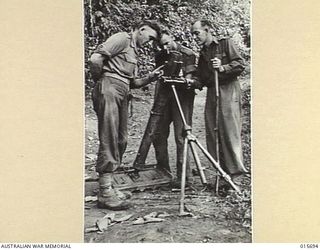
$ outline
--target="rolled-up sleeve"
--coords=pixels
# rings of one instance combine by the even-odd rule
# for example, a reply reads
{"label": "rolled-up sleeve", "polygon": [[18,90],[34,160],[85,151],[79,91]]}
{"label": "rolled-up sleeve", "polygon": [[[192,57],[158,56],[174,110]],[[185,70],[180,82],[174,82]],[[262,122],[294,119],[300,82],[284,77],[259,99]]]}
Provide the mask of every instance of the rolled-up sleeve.
{"label": "rolled-up sleeve", "polygon": [[130,40],[127,33],[125,33],[121,32],[123,33],[118,33],[114,35],[113,35],[109,38],[103,43],[98,46],[94,53],[98,53],[106,56],[110,58],[111,58],[117,55],[127,47],[129,46]]}
{"label": "rolled-up sleeve", "polygon": [[111,58],[117,55],[125,49],[129,45],[130,41],[129,37],[127,33],[117,33],[109,38],[103,43],[98,46],[91,56],[89,62],[89,67],[93,80],[96,81],[100,78],[104,64],[104,61],[109,58]]}

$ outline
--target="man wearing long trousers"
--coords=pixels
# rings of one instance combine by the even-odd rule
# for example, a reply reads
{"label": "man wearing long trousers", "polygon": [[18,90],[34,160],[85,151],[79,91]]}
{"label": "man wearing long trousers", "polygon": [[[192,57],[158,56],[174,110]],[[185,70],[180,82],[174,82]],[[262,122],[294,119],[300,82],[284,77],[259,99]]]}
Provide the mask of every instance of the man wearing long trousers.
{"label": "man wearing long trousers", "polygon": [[216,148],[216,135],[215,131],[216,117],[216,96],[214,70],[218,70],[219,92],[220,96],[219,109],[220,109],[218,121],[218,130],[220,145],[220,163],[222,168],[230,175],[232,179],[244,173],[247,173],[247,169],[244,166],[243,161],[241,141],[241,91],[239,82],[237,78],[244,69],[243,60],[230,39],[224,39],[218,40],[211,34],[210,30],[211,26],[209,22],[205,20],[201,20],[194,23],[192,27],[192,31],[195,37],[196,42],[202,47],[198,64],[198,70],[197,75],[202,83],[207,87],[207,95],[205,109],[205,120],[207,148],[214,158],[217,159]]}
{"label": "man wearing long trousers", "polygon": [[[181,178],[183,158],[183,147],[184,143],[183,130],[183,124],[173,92],[170,85],[166,85],[162,82],[158,81],[155,92],[154,105],[151,112],[151,116],[159,116],[159,122],[156,127],[153,142],[158,166],[166,169],[170,171],[168,152],[168,144],[167,139],[169,135],[169,128],[171,123],[173,122],[176,146],[176,153],[177,179],[173,181],[173,185],[178,185]],[[172,36],[169,31],[166,30],[162,32],[160,43],[163,48],[155,57],[157,67],[161,65],[166,64],[164,68],[164,76],[173,76],[180,73],[180,76],[190,79],[192,78],[192,73],[196,70],[195,63],[196,57],[192,50],[185,47],[174,41]],[[185,86],[181,86],[181,88],[177,87],[177,92],[186,121],[190,126],[192,122],[193,103],[195,94],[193,89],[189,89]],[[177,64],[181,63],[181,72],[172,72],[178,70]],[[188,166],[187,176],[190,172]]]}
{"label": "man wearing long trousers", "polygon": [[96,170],[99,174],[99,185],[100,189],[98,197],[98,207],[114,210],[121,210],[129,208],[130,204],[126,195],[113,187],[113,172],[121,165],[122,156],[125,151],[127,143],[128,93],[130,87],[141,87],[157,79],[161,74],[159,70],[154,71],[144,78],[136,79],[137,63],[138,56],[137,49],[152,40],[160,39],[160,28],[158,24],[152,21],[143,21],[136,27],[132,33],[121,32],[112,36],[99,46],[92,55],[89,62],[91,74],[96,83],[92,95],[94,109],[98,118],[99,150],[97,159]]}

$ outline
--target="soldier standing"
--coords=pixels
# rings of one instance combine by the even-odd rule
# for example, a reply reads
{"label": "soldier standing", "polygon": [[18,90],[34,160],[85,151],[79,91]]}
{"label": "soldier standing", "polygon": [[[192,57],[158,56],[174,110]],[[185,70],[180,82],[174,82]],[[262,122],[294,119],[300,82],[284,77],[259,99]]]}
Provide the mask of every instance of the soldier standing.
{"label": "soldier standing", "polygon": [[113,187],[113,172],[120,166],[122,158],[126,148],[127,142],[128,96],[130,87],[136,88],[144,86],[155,80],[161,75],[161,71],[157,69],[144,78],[136,79],[138,53],[137,49],[150,41],[159,39],[160,35],[160,27],[155,21],[141,21],[132,33],[121,32],[112,36],[103,43],[99,45],[92,55],[89,62],[91,74],[96,83],[92,95],[94,109],[97,115],[98,119],[99,149],[96,167],[96,170],[99,174],[99,185],[100,189],[98,197],[98,207],[114,210],[121,210],[129,208],[130,204],[127,200],[128,196]]}
{"label": "soldier standing", "polygon": [[244,69],[243,61],[236,48],[230,39],[225,39],[217,40],[210,32],[211,25],[207,20],[195,21],[192,27],[192,32],[198,45],[202,46],[199,59],[197,75],[201,83],[208,87],[205,109],[205,115],[206,137],[208,151],[217,160],[216,143],[216,134],[215,130],[216,118],[216,94],[214,72],[217,69],[219,80],[219,93],[220,97],[219,102],[218,136],[220,144],[220,153],[219,155],[221,167],[230,175],[232,179],[243,174],[248,172],[243,163],[241,140],[241,91],[239,82],[237,78]]}

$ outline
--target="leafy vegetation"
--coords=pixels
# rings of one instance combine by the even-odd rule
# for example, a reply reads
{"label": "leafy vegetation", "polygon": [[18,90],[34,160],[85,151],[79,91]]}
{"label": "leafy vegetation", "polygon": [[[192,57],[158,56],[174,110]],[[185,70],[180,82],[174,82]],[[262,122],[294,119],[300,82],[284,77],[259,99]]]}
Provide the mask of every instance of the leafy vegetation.
{"label": "leafy vegetation", "polygon": [[[129,32],[137,21],[144,19],[151,19],[159,21],[163,26],[169,28],[174,35],[176,40],[181,42],[186,46],[198,51],[190,31],[190,27],[193,22],[201,18],[207,18],[213,25],[213,32],[218,38],[227,37],[231,37],[238,47],[248,66],[246,72],[247,73],[249,69],[250,53],[250,0],[149,0],[141,1],[127,0],[84,0],[85,18],[85,25],[84,29],[85,37],[85,62],[96,46],[104,41],[113,34],[121,31],[125,31]],[[153,51],[150,47],[146,47],[142,52],[139,62],[139,71],[141,75],[145,74],[152,69],[153,63]],[[87,86],[92,86],[92,82],[86,66],[86,80]]]}
{"label": "leafy vegetation", "polygon": [[[218,38],[231,37],[239,49],[246,62],[246,69],[240,80],[242,91],[242,139],[244,163],[247,168],[251,170],[251,111],[250,64],[250,0],[148,0],[144,1],[124,0],[84,0],[85,10],[85,63],[95,47],[113,34],[122,31],[130,31],[134,23],[142,19],[152,19],[157,20],[164,26],[169,28],[177,40],[196,51],[199,49],[192,38],[190,27],[193,22],[201,18],[209,19],[214,26],[213,31]],[[95,235],[86,232],[85,237],[86,242],[226,242],[251,242],[251,178],[247,176],[237,183],[241,188],[243,194],[239,195],[232,193],[226,197],[219,197],[209,193],[203,193],[188,200],[188,204],[195,213],[195,218],[185,217],[176,217],[178,194],[159,191],[136,193],[134,201],[137,205],[134,211],[136,216],[164,209],[174,215],[168,218],[166,222],[154,224],[149,227],[142,227],[137,231],[126,224],[116,225],[110,228],[107,234]],[[151,91],[133,90],[135,95],[133,113],[128,122],[128,128],[129,140],[127,149],[122,162],[129,166],[134,160],[149,116],[149,112],[153,101]],[[93,109],[91,100],[86,99],[86,160],[95,159],[98,148],[97,119]],[[201,143],[205,146],[205,133],[203,112],[205,99],[205,93],[201,90],[196,98],[193,115],[193,129]],[[141,76],[153,68],[153,50],[150,45],[142,50],[139,60],[139,69]],[[99,214],[94,205],[86,210],[86,222],[87,224]],[[86,64],[86,90],[90,90],[93,84]],[[175,152],[174,136],[170,138],[168,148],[169,152]],[[92,165],[86,163],[86,173],[93,172]],[[214,178],[213,171],[206,171],[208,180]],[[175,153],[170,155],[170,162],[175,163]],[[201,160],[206,167],[206,159],[200,153]],[[90,185],[86,182],[86,193],[90,189]],[[195,183],[200,185],[200,179]]]}

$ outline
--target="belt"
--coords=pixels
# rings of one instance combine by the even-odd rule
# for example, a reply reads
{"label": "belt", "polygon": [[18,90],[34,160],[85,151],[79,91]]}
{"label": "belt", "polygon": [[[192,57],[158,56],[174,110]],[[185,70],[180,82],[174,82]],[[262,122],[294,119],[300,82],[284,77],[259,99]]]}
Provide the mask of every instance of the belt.
{"label": "belt", "polygon": [[106,72],[105,71],[103,75],[106,76],[110,77],[115,78],[122,81],[128,85],[130,84],[131,80],[131,79],[124,77],[116,73]]}

